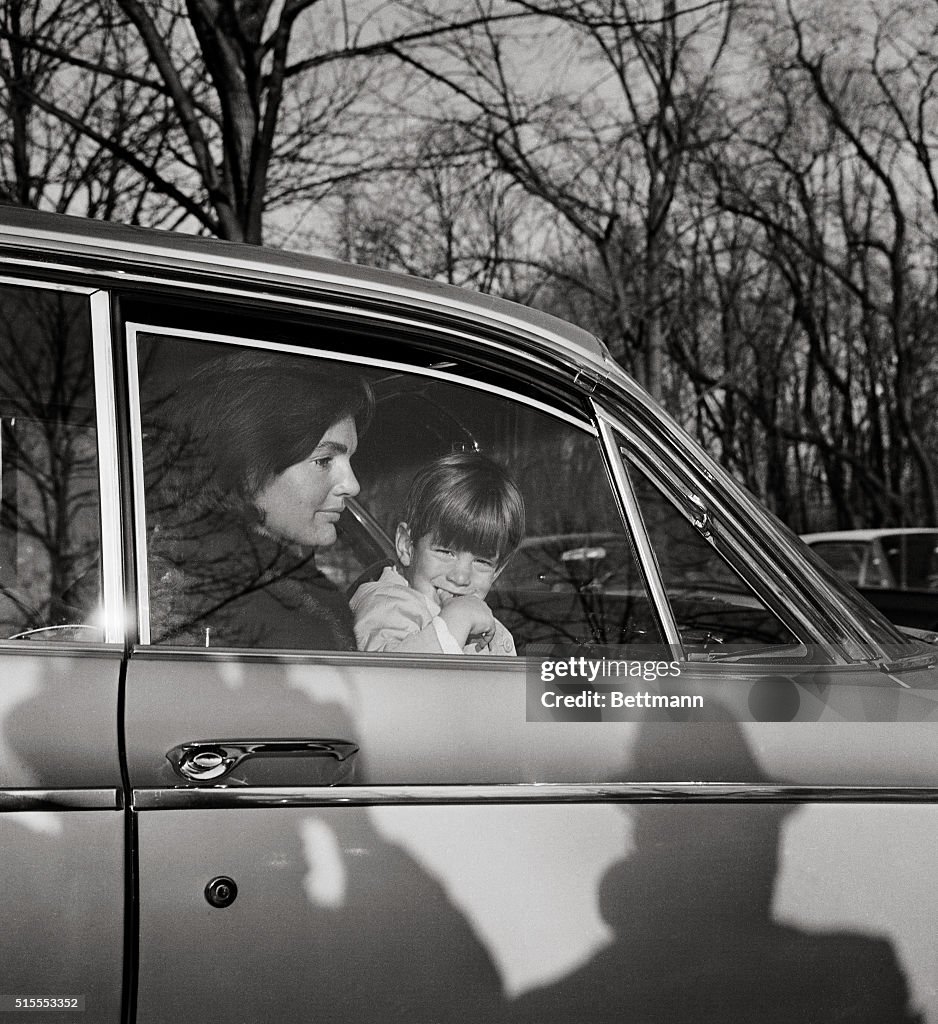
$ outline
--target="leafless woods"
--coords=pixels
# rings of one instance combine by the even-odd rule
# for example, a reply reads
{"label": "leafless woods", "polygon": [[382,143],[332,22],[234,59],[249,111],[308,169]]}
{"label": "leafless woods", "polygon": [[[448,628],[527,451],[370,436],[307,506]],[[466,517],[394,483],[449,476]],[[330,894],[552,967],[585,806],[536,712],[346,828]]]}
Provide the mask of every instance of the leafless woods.
{"label": "leafless woods", "polygon": [[928,0],[571,0],[0,0],[0,199],[28,206],[322,252],[490,291],[558,313],[601,335],[617,359],[795,529],[938,522],[938,1]]}

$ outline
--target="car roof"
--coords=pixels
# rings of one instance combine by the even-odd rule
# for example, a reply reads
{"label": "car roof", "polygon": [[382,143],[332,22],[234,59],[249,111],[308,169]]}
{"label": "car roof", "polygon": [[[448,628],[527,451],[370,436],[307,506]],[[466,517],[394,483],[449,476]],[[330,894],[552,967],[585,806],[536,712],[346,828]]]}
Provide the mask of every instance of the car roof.
{"label": "car roof", "polygon": [[301,253],[178,233],[41,212],[0,204],[0,265],[5,255],[15,251],[18,263],[34,258],[45,266],[53,265],[104,275],[129,283],[144,280],[200,281],[266,292],[314,290],[348,300],[349,292],[365,299],[391,300],[399,308],[434,310],[471,322],[509,324],[520,328],[536,346],[555,355],[562,353],[604,375],[612,371],[621,380],[623,375],[603,343],[589,332],[551,315],[501,298],[437,282]]}
{"label": "car roof", "polygon": [[888,536],[938,534],[938,528],[920,527],[912,527],[908,528],[878,528],[832,531],[802,534],[801,539],[808,543],[836,541],[869,541]]}

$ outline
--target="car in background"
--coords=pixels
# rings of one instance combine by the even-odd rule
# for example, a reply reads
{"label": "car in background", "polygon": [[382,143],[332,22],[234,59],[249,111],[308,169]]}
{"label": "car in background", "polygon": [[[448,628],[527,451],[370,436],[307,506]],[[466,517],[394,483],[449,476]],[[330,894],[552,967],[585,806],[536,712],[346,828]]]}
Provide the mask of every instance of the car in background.
{"label": "car in background", "polygon": [[[902,633],[760,505],[626,374],[596,337],[541,312],[462,289],[308,256],[3,207],[0,223],[0,1011],[48,1023],[78,1012],[83,1024],[282,1022],[566,1024],[573,1022],[938,1022],[938,645]],[[526,538],[488,596],[521,656],[379,652],[272,644],[253,618],[219,644],[209,630],[175,630],[190,560],[219,565],[203,596],[221,606],[269,583],[274,564],[257,560],[261,520],[243,543],[202,544],[198,520],[172,487],[191,457],[176,398],[213,392],[219,368],[259,352],[268,364],[362,375],[377,400],[352,462],[361,488],[310,565],[345,592],[387,556],[413,472],[443,453],[478,450],[505,465],[525,498]],[[293,587],[287,605],[303,608],[311,573]]]}
{"label": "car in background", "polygon": [[803,540],[871,603],[898,625],[931,631],[938,631],[938,528],[875,528],[802,534]]}

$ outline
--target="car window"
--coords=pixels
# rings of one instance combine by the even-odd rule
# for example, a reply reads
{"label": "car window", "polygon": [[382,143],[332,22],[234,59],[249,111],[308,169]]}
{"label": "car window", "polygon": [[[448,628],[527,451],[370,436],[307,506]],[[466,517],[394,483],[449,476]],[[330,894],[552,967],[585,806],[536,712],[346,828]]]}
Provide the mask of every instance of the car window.
{"label": "car window", "polygon": [[2,285],[0,289],[0,638],[51,641],[102,641],[99,496],[90,315],[87,297],[58,290]]}
{"label": "car window", "polygon": [[[811,546],[830,567],[837,569],[845,580],[858,588],[864,577],[864,564],[867,559],[869,545],[861,542],[820,541]],[[868,584],[874,587],[881,586],[880,582]]]}
{"label": "car window", "polygon": [[812,547],[824,560],[842,576],[855,586],[885,586],[889,584],[884,574],[884,567],[879,564],[880,560],[876,557],[872,545],[868,542],[843,542],[831,541],[814,543]]}
{"label": "car window", "polygon": [[512,636],[519,653],[542,644],[585,646],[659,640],[659,632],[594,434],[530,406],[519,397],[498,395],[446,380],[402,375],[376,383],[377,411],[372,438],[361,448],[362,497],[390,537],[394,533],[413,473],[430,460],[453,451],[481,451],[508,469],[523,494],[526,526],[523,540],[492,588],[487,601]]}
{"label": "car window", "polygon": [[689,651],[713,651],[724,645],[744,644],[775,645],[799,644],[791,630],[693,524],[671,499],[641,468],[630,463],[629,470],[639,508],[649,536],[681,639]]}
{"label": "car window", "polygon": [[881,541],[885,555],[893,575],[901,589],[935,589],[938,578],[938,535],[926,533],[884,535]]}
{"label": "car window", "polygon": [[[200,646],[275,647],[353,649],[310,628],[291,637],[283,626],[305,604],[314,615],[337,618],[362,585],[380,584],[385,568],[395,561],[395,535],[414,473],[434,460],[457,453],[486,457],[505,471],[524,499],[525,529],[517,550],[499,569],[485,600],[518,654],[545,643],[577,646],[661,640],[657,619],[644,588],[597,437],[587,419],[553,412],[505,379],[494,385],[491,371],[478,381],[472,366],[454,361],[431,369],[367,360],[364,365],[235,344],[140,330],[134,334],[140,402],[139,440],[145,460],[140,482],[145,494],[148,582],[145,598],[151,642]],[[221,376],[213,368],[248,352],[297,372],[352,373],[366,380],[374,398],[373,419],[360,434],[351,462],[358,490],[344,495],[334,530],[307,564],[272,552],[263,522],[218,532],[218,511],[207,506],[201,480],[215,474],[191,448],[182,425],[202,402],[211,406]],[[445,646],[440,650],[388,646],[409,653],[459,653]],[[482,652],[478,640],[463,647],[464,653]],[[310,607],[310,586],[319,588]]]}

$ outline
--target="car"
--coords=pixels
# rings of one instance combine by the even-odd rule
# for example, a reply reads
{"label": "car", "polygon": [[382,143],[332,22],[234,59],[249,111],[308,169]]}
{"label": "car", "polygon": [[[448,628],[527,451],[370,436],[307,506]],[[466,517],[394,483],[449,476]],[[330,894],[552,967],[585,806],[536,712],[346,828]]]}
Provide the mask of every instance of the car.
{"label": "car", "polygon": [[931,631],[938,630],[938,528],[872,528],[803,534],[802,539],[877,608],[896,624]]}
{"label": "car", "polygon": [[[938,783],[938,646],[933,635],[894,626],[762,507],[629,378],[594,336],[541,312],[461,289],[308,256],[3,207],[0,225],[0,1009],[52,1021],[74,1012],[93,1022],[370,1021],[938,1021]],[[499,564],[488,602],[514,639],[518,655],[374,652],[336,641],[350,597],[394,558],[408,482],[429,460],[476,452],[504,466],[524,498],[526,527],[515,557]],[[217,490],[228,463],[192,462],[187,425],[198,419],[226,453],[237,443],[218,413],[233,368],[258,378],[345,381],[332,425],[270,471]],[[269,489],[287,475],[332,498],[299,524],[312,539],[292,541]],[[201,515],[224,499],[252,519],[242,536],[203,534]],[[249,435],[259,411],[276,426],[288,407],[269,403],[240,417]],[[290,565],[257,560],[273,544]],[[293,617],[310,627],[302,639],[284,629]]]}

